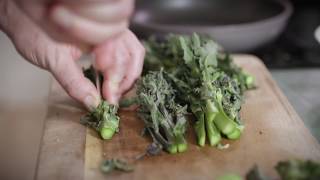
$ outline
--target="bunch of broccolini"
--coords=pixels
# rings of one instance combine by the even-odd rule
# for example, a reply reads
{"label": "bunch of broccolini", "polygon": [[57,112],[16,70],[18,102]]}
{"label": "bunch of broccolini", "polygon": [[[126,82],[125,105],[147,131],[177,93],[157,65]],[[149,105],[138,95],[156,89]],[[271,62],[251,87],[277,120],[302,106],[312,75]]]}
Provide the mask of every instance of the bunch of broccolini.
{"label": "bunch of broccolini", "polygon": [[149,70],[157,70],[164,68],[166,78],[176,90],[177,102],[183,105],[188,105],[188,110],[195,116],[196,120],[194,127],[197,137],[198,145],[204,146],[207,138],[211,146],[218,145],[222,136],[232,139],[239,139],[244,126],[241,123],[239,114],[243,97],[243,92],[248,89],[253,87],[254,78],[245,73],[237,66],[233,63],[231,57],[219,50],[219,46],[210,39],[193,34],[193,36],[185,36],[173,35],[168,37],[165,42],[158,42],[154,40],[148,40],[145,44],[147,51],[145,62],[145,74]]}

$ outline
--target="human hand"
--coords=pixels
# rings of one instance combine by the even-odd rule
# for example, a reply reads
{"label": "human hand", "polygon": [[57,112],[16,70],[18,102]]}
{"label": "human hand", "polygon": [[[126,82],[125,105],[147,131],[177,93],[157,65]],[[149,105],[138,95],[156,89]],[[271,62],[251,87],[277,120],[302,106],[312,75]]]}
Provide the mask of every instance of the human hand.
{"label": "human hand", "polygon": [[119,34],[127,29],[128,24],[128,20],[133,10],[134,4],[134,0],[57,0],[14,0],[20,9],[24,11],[26,15],[42,28],[48,34],[56,40],[76,44],[80,46],[84,46],[100,44],[110,37]]}
{"label": "human hand", "polygon": [[[0,26],[10,37],[19,53],[23,56],[30,62],[38,66],[51,72],[57,80],[67,92],[70,96],[82,103],[89,109],[97,106],[100,101],[99,94],[93,84],[87,79],[84,76],[80,69],[75,62],[83,53],[77,46],[54,41],[44,32],[11,1],[0,1]],[[114,37],[110,40],[106,41],[94,49],[94,53],[97,59],[96,68],[104,74],[105,78],[103,88],[103,96],[112,103],[116,103],[122,93],[128,89],[141,72],[143,61],[144,50],[142,46],[132,33],[128,30],[119,35]]]}

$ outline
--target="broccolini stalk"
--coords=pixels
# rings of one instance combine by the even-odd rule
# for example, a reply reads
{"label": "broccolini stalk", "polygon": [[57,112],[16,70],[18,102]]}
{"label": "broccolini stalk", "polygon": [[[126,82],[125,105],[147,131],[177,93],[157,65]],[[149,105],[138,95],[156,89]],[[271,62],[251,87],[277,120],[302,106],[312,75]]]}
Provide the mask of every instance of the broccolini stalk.
{"label": "broccolini stalk", "polygon": [[220,142],[221,138],[220,132],[219,132],[214,123],[214,119],[215,119],[217,114],[216,113],[216,109],[212,102],[209,100],[207,100],[206,103],[206,111],[205,115],[206,119],[206,129],[208,134],[209,144],[212,146],[216,145]]}
{"label": "broccolini stalk", "polygon": [[134,166],[130,164],[123,160],[117,159],[112,158],[114,159],[108,159],[103,161],[100,168],[102,172],[107,174],[113,172],[111,171],[117,170],[125,172],[130,172],[134,170]]}
{"label": "broccolini stalk", "polygon": [[194,127],[196,134],[199,147],[200,146],[204,146],[206,141],[206,131],[205,116],[203,112],[202,111],[202,110],[199,111],[193,110],[192,111],[197,119],[197,121],[195,123]]}
{"label": "broccolini stalk", "polygon": [[[117,115],[118,107],[115,106],[110,104],[106,101],[102,100],[98,106],[90,112],[82,117],[81,116],[80,122],[83,124],[93,128],[98,132],[99,132],[102,138],[105,139],[111,139],[116,132],[118,132],[119,128],[119,122],[120,118]],[[84,71],[85,76],[92,82],[97,86],[100,86],[96,88],[100,90],[101,84],[95,84],[95,82],[96,78],[100,79],[101,80],[97,82],[102,82],[102,76],[96,77],[96,75],[96,74],[94,69],[92,65],[91,67],[85,70]]]}
{"label": "broccolini stalk", "polygon": [[162,70],[157,72],[150,72],[146,75],[138,82],[137,89],[137,101],[140,106],[139,109],[139,114],[145,124],[147,130],[153,139],[155,144],[160,144],[162,148],[163,148],[170,153],[184,152],[187,148],[187,143],[185,139],[185,134],[187,125],[187,121],[185,117],[186,111],[186,105],[184,108],[175,102],[174,90],[168,82],[164,79]]}
{"label": "broccolini stalk", "polygon": [[214,117],[214,122],[219,129],[222,133],[227,135],[232,133],[235,131],[236,125],[234,121],[227,116],[222,106],[222,100],[223,96],[219,88],[215,93],[215,104],[216,106],[218,111],[215,118]]}
{"label": "broccolini stalk", "polygon": [[93,128],[98,132],[99,132],[102,138],[105,139],[111,139],[114,134],[119,131],[119,118],[116,114],[118,110],[116,106],[110,104],[106,101],[101,101],[97,108],[96,108],[92,111],[81,118],[80,121],[85,125],[89,126]]}

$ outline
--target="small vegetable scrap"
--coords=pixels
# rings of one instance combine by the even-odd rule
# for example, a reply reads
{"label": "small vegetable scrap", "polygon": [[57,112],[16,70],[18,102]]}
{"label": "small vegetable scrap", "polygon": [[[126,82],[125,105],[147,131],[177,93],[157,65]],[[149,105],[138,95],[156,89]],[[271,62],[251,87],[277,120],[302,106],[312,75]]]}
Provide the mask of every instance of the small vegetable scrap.
{"label": "small vegetable scrap", "polygon": [[[281,180],[316,180],[320,179],[320,163],[314,161],[308,160],[302,160],[292,159],[290,160],[284,161],[278,162],[278,163],[275,168],[280,176]],[[257,166],[254,166],[248,173],[246,177],[247,180],[269,180],[271,179],[265,176],[264,176]]]}
{"label": "small vegetable scrap", "polygon": [[[278,162],[278,163],[275,168],[277,171],[279,175],[281,180],[316,180],[320,179],[320,163],[309,160],[300,160],[292,159],[290,160],[284,161]],[[270,180],[272,179],[268,177],[263,174],[260,170],[256,164],[246,175],[245,179],[248,180]],[[244,179],[240,176],[235,174],[226,174],[218,178],[218,180],[240,180]]]}
{"label": "small vegetable scrap", "polygon": [[320,178],[320,163],[309,160],[305,161],[301,160],[291,160],[287,161],[279,162],[275,168],[282,179],[287,180],[319,180]]}
{"label": "small vegetable scrap", "polygon": [[248,180],[268,180],[268,179],[260,170],[257,165],[253,165],[255,166],[247,173],[246,178]]}
{"label": "small vegetable scrap", "polygon": [[106,174],[113,172],[111,171],[117,170],[125,172],[130,172],[134,170],[134,167],[126,162],[126,161],[118,159],[114,159],[108,159],[104,161],[103,162],[101,165],[101,171],[104,173],[108,173]]}
{"label": "small vegetable scrap", "polygon": [[223,175],[217,178],[217,180],[243,180],[241,176],[234,174],[226,174],[224,175]]}

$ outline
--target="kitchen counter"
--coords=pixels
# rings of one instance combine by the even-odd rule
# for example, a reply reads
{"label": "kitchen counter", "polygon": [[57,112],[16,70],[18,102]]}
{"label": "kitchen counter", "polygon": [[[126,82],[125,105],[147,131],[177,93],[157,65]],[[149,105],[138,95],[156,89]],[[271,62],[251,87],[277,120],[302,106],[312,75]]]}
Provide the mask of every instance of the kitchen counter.
{"label": "kitchen counter", "polygon": [[4,34],[0,32],[0,175],[1,179],[22,179],[29,180],[33,179],[42,135],[43,123],[47,110],[47,98],[49,90],[50,77],[48,73],[28,63],[17,53],[9,39]]}
{"label": "kitchen counter", "polygon": [[[0,148],[0,165],[0,177],[3,177],[4,173],[22,177],[26,180],[33,179],[37,160],[37,156],[41,139],[43,124],[43,120],[46,116],[47,106],[46,106],[50,80],[50,75],[46,72],[37,68],[26,62],[17,54],[12,44],[4,34],[0,33],[0,122],[0,140],[1,146],[7,148]],[[318,95],[320,88],[320,69],[299,69],[295,70],[271,70],[273,76],[285,94],[314,136],[320,141],[320,98]],[[14,167],[14,172],[8,171]]]}
{"label": "kitchen counter", "polygon": [[314,69],[302,69],[280,70],[271,70],[272,75],[292,105],[311,132],[317,139],[320,143],[320,98],[319,94],[320,90],[320,68],[316,68]]}

